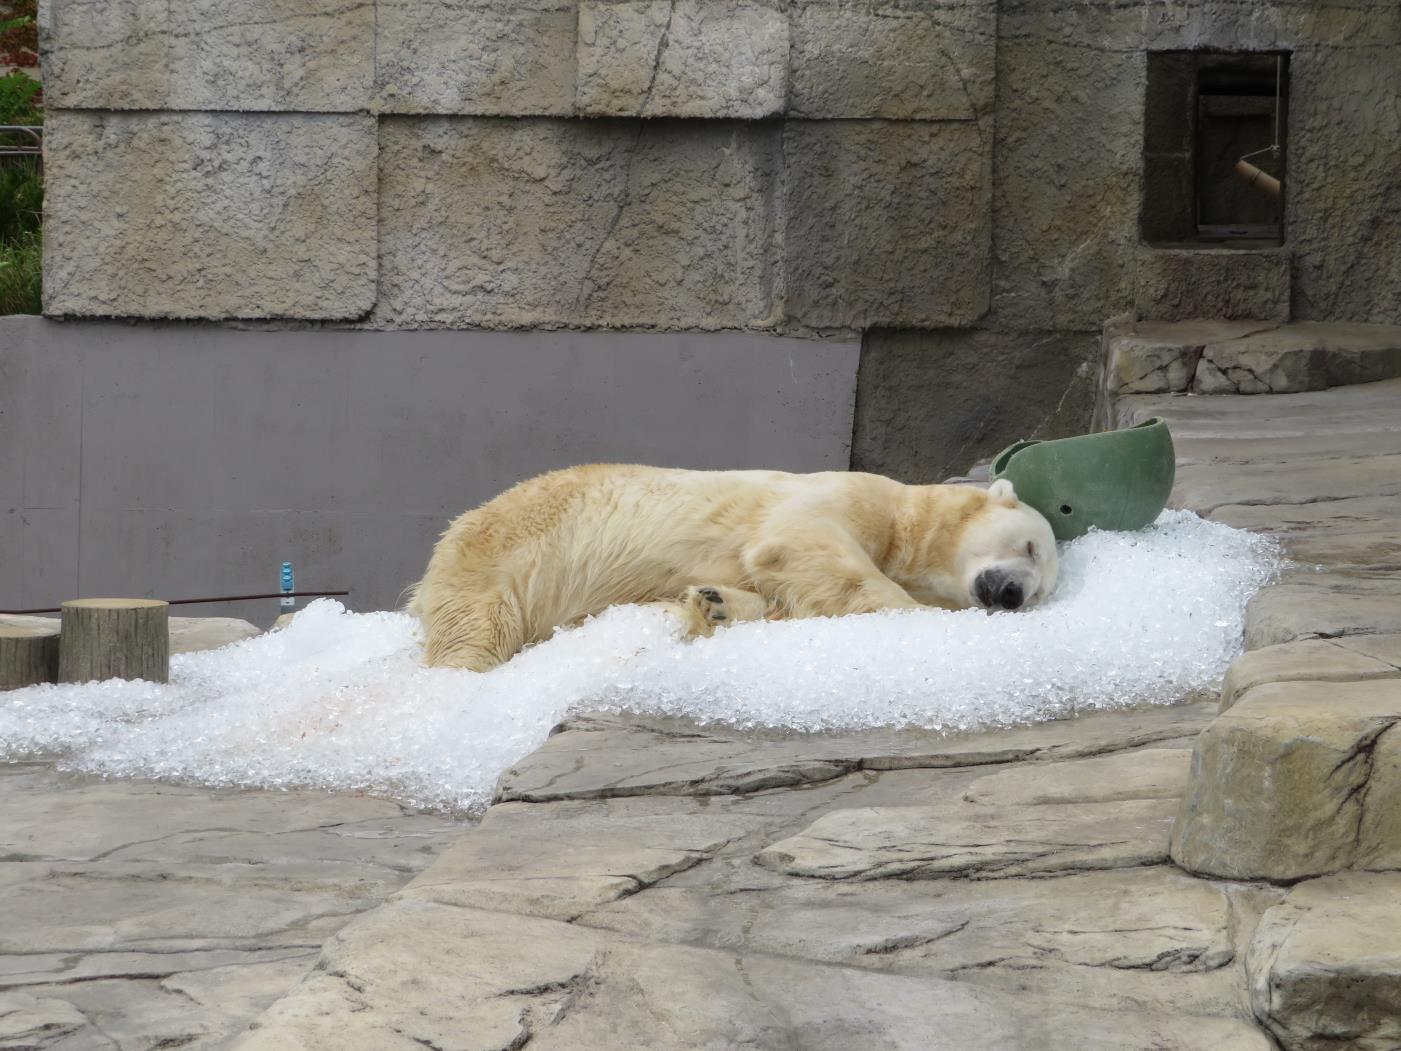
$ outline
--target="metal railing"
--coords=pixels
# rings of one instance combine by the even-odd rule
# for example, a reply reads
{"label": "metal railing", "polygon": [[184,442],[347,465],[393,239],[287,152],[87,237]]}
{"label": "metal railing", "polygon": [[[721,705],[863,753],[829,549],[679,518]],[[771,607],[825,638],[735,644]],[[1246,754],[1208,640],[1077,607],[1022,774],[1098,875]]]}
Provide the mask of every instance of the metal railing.
{"label": "metal railing", "polygon": [[0,125],[0,157],[29,156],[42,158],[42,141],[43,127],[39,125]]}
{"label": "metal railing", "polygon": [[[313,597],[344,597],[351,593],[347,590],[331,590],[329,591],[285,591],[266,593],[169,600],[165,600],[170,606],[178,605],[220,603],[278,598]],[[31,615],[63,612],[61,607],[45,607],[28,609],[0,609],[0,615]]]}

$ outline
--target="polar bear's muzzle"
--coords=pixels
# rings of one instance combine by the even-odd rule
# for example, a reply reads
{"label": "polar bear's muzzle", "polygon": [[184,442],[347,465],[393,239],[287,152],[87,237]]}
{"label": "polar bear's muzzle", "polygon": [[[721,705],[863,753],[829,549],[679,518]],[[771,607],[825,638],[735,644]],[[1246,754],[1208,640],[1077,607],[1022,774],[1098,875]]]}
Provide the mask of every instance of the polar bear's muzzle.
{"label": "polar bear's muzzle", "polygon": [[998,567],[990,567],[980,572],[974,580],[973,595],[979,605],[987,609],[1017,610],[1025,603],[1028,592],[1027,583],[1021,579],[1019,575]]}

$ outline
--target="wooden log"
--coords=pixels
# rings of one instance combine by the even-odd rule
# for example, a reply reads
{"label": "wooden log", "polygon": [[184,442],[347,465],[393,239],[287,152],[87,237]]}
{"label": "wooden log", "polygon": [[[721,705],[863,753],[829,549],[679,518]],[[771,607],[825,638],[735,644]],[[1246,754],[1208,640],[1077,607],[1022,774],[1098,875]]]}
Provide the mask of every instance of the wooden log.
{"label": "wooden log", "polygon": [[169,675],[169,604],[161,600],[100,598],[74,600],[63,603],[58,682],[70,683],[117,678],[167,683]]}
{"label": "wooden log", "polygon": [[32,625],[0,624],[0,691],[57,681],[60,636],[58,621],[53,621],[46,625]]}
{"label": "wooden log", "polygon": [[1254,188],[1268,196],[1278,199],[1281,195],[1281,182],[1258,167],[1244,160],[1239,160],[1234,167],[1234,174],[1248,186]]}

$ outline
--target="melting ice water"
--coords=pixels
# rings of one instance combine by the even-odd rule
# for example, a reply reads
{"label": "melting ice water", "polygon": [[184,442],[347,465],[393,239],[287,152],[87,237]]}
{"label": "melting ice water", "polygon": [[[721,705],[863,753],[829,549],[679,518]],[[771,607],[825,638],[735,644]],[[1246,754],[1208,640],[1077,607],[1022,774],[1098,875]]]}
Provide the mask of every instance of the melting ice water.
{"label": "melting ice water", "polygon": [[1174,702],[1190,690],[1213,685],[1239,650],[1245,603],[1273,572],[1279,558],[1268,540],[1184,513],[1166,511],[1153,527],[1137,533],[1094,533],[1062,547],[1062,580],[1050,603],[1024,613],[913,611],[830,619],[735,625],[711,638],[682,643],[668,615],[641,607],[617,607],[485,674],[423,667],[417,622],[399,613],[353,614],[329,599],[311,603],[287,629],[208,652],[174,657],[169,685],[115,681],[78,686],[39,686],[0,695],[0,758],[56,757],[64,768],[109,776],[167,778],[216,785],[361,789],[423,807],[470,810],[485,804],[498,773],[545,741],[548,731],[570,712],[623,710],[803,731],[898,726],[957,729],[1035,722],[1082,710]]}

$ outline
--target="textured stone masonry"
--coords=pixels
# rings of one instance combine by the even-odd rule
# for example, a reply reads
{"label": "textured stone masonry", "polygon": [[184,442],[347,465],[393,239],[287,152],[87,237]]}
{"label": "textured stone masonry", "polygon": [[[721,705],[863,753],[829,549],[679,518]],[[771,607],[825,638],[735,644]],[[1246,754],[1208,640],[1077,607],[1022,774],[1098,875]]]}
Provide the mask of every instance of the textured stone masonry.
{"label": "textured stone masonry", "polygon": [[[638,185],[605,163],[595,186],[577,182],[567,144],[532,161],[531,174],[566,211],[628,194],[650,198],[652,233],[595,254],[601,232],[544,243],[527,229],[512,241],[511,205],[556,210],[521,186],[507,190],[509,165],[476,183],[442,174],[447,200],[467,189],[508,213],[467,227],[470,205],[413,260],[430,292],[398,300],[405,278],[387,281],[372,323],[408,327],[549,325],[781,329],[810,336],[880,327],[1084,335],[1122,312],[1163,319],[1215,316],[1401,323],[1401,232],[1392,205],[1401,188],[1386,144],[1397,138],[1401,13],[1387,0],[1357,4],[1205,1],[1129,4],[1100,0],[1055,9],[1022,0],[624,0],[294,0],[206,0],[170,5],[154,0],[51,0],[41,26],[48,100],[59,122],[65,110],[162,112],[162,121],[208,129],[182,143],[107,139],[103,164],[67,164],[72,139],[50,135],[50,165],[66,171],[72,193],[50,202],[50,222],[68,228],[50,247],[51,314],[190,317],[361,318],[323,272],[344,269],[344,238],[377,240],[374,204],[396,213],[395,184],[348,189],[306,159],[297,162],[349,205],[335,217],[288,206],[274,229],[244,228],[213,205],[167,208],[182,250],[207,270],[260,271],[251,249],[227,240],[231,229],[295,265],[281,295],[236,289],[219,275],[197,288],[169,267],[141,214],[111,208],[109,170],[153,173],[125,184],[162,205],[170,191],[165,164],[237,171],[249,149],[240,141],[250,113],[280,127],[298,114],[368,114],[392,124],[412,116],[451,118],[470,140],[486,117],[546,139],[554,119],[579,122],[606,152],[628,118],[752,122],[742,138],[778,142],[745,191],[775,217],[759,248],[750,222],[733,223],[713,197],[715,168],[750,163],[710,128],[687,131],[720,155],[702,158],[685,135],[658,134]],[[1285,247],[1259,251],[1149,249],[1139,244],[1139,212],[1155,203],[1142,178],[1145,48],[1276,49],[1291,52]],[[581,280],[611,253],[620,254],[617,301],[575,302]],[[492,277],[460,273],[453,252],[473,253],[473,240],[493,243]],[[280,142],[265,164],[283,165],[302,147]],[[234,212],[246,211],[240,189],[214,187]],[[390,226],[380,247],[396,263],[404,250]],[[89,230],[77,217],[106,206],[106,222]],[[726,292],[711,271],[723,257],[734,287]],[[152,283],[187,283],[168,303]],[[692,265],[702,289],[674,288]],[[554,303],[533,279],[560,282]]]}
{"label": "textured stone masonry", "polygon": [[375,103],[382,112],[519,116],[567,116],[574,112],[575,76],[575,43],[578,8],[577,0],[521,0],[508,4],[485,0],[380,0],[377,4]]}
{"label": "textured stone masonry", "polygon": [[1291,252],[1284,249],[1246,251],[1224,248],[1171,249],[1140,246],[1135,261],[1134,311],[1140,318],[1168,321],[1208,318],[1230,320],[1258,319],[1288,321],[1291,308]]}
{"label": "textured stone masonry", "polygon": [[344,112],[362,111],[369,105],[374,80],[376,3],[369,0],[158,0],[44,0],[40,20],[46,107],[93,109]]}
{"label": "textured stone masonry", "polygon": [[200,0],[174,5],[156,0],[50,0],[42,27],[46,86],[51,106],[93,109],[345,112],[482,116],[632,116],[753,119],[785,115],[821,119],[970,120],[990,112],[993,100],[997,0],[805,0],[789,5],[773,0],[478,0],[342,0]]}
{"label": "textured stone masonry", "polygon": [[778,128],[769,124],[612,121],[530,121],[431,118],[385,120],[381,130],[381,288],[373,324],[385,327],[482,325],[501,328],[581,324],[601,327],[762,328],[776,325],[781,233],[771,190],[780,164]]}
{"label": "textured stone masonry", "polygon": [[782,115],[786,109],[789,51],[788,17],[777,0],[642,0],[581,0],[578,17],[576,110],[584,116],[622,116],[754,119]]}
{"label": "textured stone masonry", "polygon": [[807,118],[863,117],[896,120],[970,120],[990,114],[994,102],[997,0],[955,0],[948,2],[881,0],[869,4],[840,0],[798,0],[790,5],[791,41],[789,115]]}
{"label": "textured stone masonry", "polygon": [[970,325],[986,312],[989,300],[989,212],[986,192],[989,130],[970,122],[944,124],[788,121],[783,133],[786,313],[789,321],[810,329],[861,329],[879,326],[944,327]]}
{"label": "textured stone masonry", "polygon": [[49,314],[86,316],[133,315],[156,318],[276,318],[355,319],[373,307],[376,293],[376,132],[374,119],[359,115],[257,115],[56,111],[47,117],[44,247],[44,305]]}

